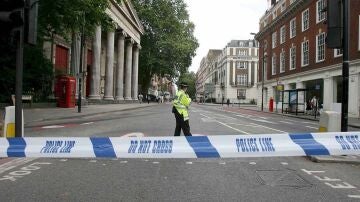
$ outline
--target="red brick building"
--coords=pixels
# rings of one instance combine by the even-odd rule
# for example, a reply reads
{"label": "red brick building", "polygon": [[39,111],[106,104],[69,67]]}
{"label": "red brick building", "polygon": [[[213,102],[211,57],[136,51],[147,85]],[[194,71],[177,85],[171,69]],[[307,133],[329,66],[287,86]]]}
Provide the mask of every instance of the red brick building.
{"label": "red brick building", "polygon": [[[259,66],[258,101],[258,105],[261,105],[261,96],[263,68],[264,70],[264,108],[268,107],[269,100],[272,96],[279,103],[277,108],[281,108],[281,104],[284,99],[277,86],[282,86],[284,90],[299,89],[306,90],[297,96],[302,100],[308,100],[315,96],[319,99],[319,104],[326,110],[332,110],[339,109],[339,104],[341,100],[342,51],[327,48],[326,43],[326,36],[327,32],[326,21],[326,13],[322,11],[326,6],[326,0],[279,0],[271,6],[260,20],[260,27],[259,32],[256,37],[260,44],[259,53]],[[350,22],[351,26],[350,43],[349,110],[349,117],[359,117],[360,105],[360,32],[359,28],[360,20],[360,0],[350,0]],[[303,110],[306,105],[301,105],[298,109]],[[283,97],[287,100],[286,93]]]}

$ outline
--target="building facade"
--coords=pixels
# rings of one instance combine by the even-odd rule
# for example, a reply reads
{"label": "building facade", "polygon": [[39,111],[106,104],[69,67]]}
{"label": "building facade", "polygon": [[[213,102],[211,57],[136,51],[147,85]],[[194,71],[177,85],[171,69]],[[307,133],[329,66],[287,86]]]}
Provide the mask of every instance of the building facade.
{"label": "building facade", "polygon": [[[273,4],[260,20],[260,29],[256,36],[260,46],[259,56],[260,60],[259,70],[258,97],[260,101],[262,96],[264,100],[264,108],[268,108],[270,99],[273,97],[278,104],[277,107],[281,108],[282,102],[286,102],[279,90],[285,90],[302,89],[303,93],[301,96],[305,101],[311,99],[314,95],[318,98],[320,106],[325,110],[334,110],[338,109],[341,102],[342,76],[342,50],[338,49],[329,49],[326,45],[326,36],[327,32],[326,21],[326,13],[322,11],[326,8],[326,0],[280,0]],[[350,37],[350,66],[349,89],[349,117],[359,117],[360,105],[360,44],[359,40],[360,36],[359,32],[360,16],[360,1],[356,0],[350,0],[350,20],[351,26]],[[298,109],[303,110],[306,105],[301,105]],[[261,96],[262,88],[264,94]],[[259,107],[262,104],[258,102]]]}
{"label": "building facade", "polygon": [[[197,92],[205,95],[207,99],[213,99],[216,103],[226,102],[228,98],[231,103],[243,103],[256,102],[257,96],[257,90],[256,86],[257,82],[258,56],[258,50],[257,43],[253,40],[231,40],[223,50],[210,50],[208,54],[201,62],[200,67],[197,73]],[[206,85],[213,84],[212,90],[206,90]]]}
{"label": "building facade", "polygon": [[[69,74],[77,77],[77,83],[80,76],[82,79],[82,96],[92,102],[99,102],[106,101],[110,103],[115,102],[137,100],[138,90],[138,66],[141,36],[144,31],[139,19],[130,1],[123,1],[109,0],[109,6],[105,11],[115,24],[115,30],[107,31],[102,30],[101,25],[97,26],[93,38],[86,40],[82,57],[80,57],[80,36],[73,35],[72,39],[73,43],[70,43],[56,36],[55,43],[44,43],[45,52],[53,63],[55,76],[65,74]],[[80,63],[80,58],[84,58],[83,59],[82,73],[79,69]],[[79,93],[78,85],[75,93]]]}

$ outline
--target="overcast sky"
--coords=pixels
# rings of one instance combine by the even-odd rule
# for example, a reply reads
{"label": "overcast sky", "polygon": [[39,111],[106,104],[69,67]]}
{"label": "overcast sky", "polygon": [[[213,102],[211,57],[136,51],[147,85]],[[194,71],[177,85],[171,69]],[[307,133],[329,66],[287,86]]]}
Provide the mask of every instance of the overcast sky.
{"label": "overcast sky", "polygon": [[207,53],[209,49],[223,49],[230,40],[245,40],[254,38],[249,34],[252,32],[257,32],[259,28],[259,19],[265,12],[267,8],[267,0],[189,0],[185,0],[188,6],[188,11],[190,16],[190,20],[195,24],[195,35],[198,40],[200,46],[197,50],[196,55],[189,70],[196,72],[200,65],[201,60]]}

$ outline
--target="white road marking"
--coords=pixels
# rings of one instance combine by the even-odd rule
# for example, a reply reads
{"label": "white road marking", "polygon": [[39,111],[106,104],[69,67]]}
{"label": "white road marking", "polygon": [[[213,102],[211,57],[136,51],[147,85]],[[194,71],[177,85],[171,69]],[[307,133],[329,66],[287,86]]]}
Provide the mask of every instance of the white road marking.
{"label": "white road marking", "polygon": [[237,125],[247,127],[251,127],[258,128],[259,126],[252,125],[248,124],[244,124],[234,123],[228,123],[226,124],[233,125]]}
{"label": "white road marking", "polygon": [[204,122],[214,122],[214,120],[212,119],[206,118],[202,118],[200,119]]}
{"label": "white road marking", "polygon": [[218,114],[214,115],[217,116],[224,117],[224,118],[236,120],[236,118],[231,117],[223,115]]}
{"label": "white road marking", "polygon": [[153,162],[153,164],[159,164],[159,162],[155,162],[157,161]]}
{"label": "white road marking", "polygon": [[80,124],[81,125],[89,125],[95,123],[93,122],[89,122]]}
{"label": "white road marking", "polygon": [[313,129],[319,129],[317,127],[307,126],[305,126],[305,127]]}
{"label": "white road marking", "polygon": [[61,159],[58,161],[65,162],[68,160],[66,159]]}
{"label": "white road marking", "polygon": [[95,160],[91,160],[88,162],[94,163],[98,161]]}
{"label": "white road marking", "polygon": [[121,138],[136,137],[144,137],[144,133],[138,132],[132,132],[134,133],[129,133],[121,136]]}
{"label": "white road marking", "polygon": [[352,198],[356,198],[360,199],[360,195],[348,195],[348,197]]}
{"label": "white road marking", "polygon": [[186,164],[191,165],[189,164],[193,164],[193,162],[186,162]]}
{"label": "white road marking", "polygon": [[288,163],[286,162],[281,162],[282,165],[288,165]]}
{"label": "white road marking", "polygon": [[227,163],[225,162],[219,162],[220,165],[225,165]]}
{"label": "white road marking", "polygon": [[252,165],[256,165],[256,162],[251,162],[248,164]]}
{"label": "white road marking", "polygon": [[258,116],[258,118],[267,119],[269,118],[265,117]]}
{"label": "white road marking", "polygon": [[35,160],[37,158],[18,158],[14,159],[1,165],[0,166],[0,174],[7,171],[12,169],[18,166],[23,165],[27,163]]}
{"label": "white road marking", "polygon": [[9,180],[13,182],[17,180],[19,179],[17,178],[21,178],[32,173],[32,171],[39,170],[41,167],[37,165],[48,165],[53,163],[45,162],[35,162],[31,164],[24,167],[20,168],[20,170],[13,171],[4,176],[3,175],[0,179],[0,181],[7,180]]}
{"label": "white road marking", "polygon": [[277,123],[265,120],[261,119],[259,119],[249,118],[249,119],[254,121],[268,123],[273,124],[277,124]]}
{"label": "white road marking", "polygon": [[280,130],[265,126],[253,123],[250,124],[256,125],[260,127],[266,128],[272,130],[277,131],[283,133],[288,133],[288,132]]}
{"label": "white road marking", "polygon": [[106,166],[106,164],[101,164],[104,166]]}
{"label": "white road marking", "polygon": [[40,128],[47,129],[54,129],[59,128],[63,128],[66,126],[60,125],[51,125],[47,126],[44,126]]}
{"label": "white road marking", "polygon": [[[217,120],[214,120],[217,122],[225,126],[234,130],[245,134],[250,134],[246,132],[232,127],[228,125]],[[199,114],[205,117],[209,118],[211,118],[203,114]]]}
{"label": "white road marking", "polygon": [[287,124],[294,124],[292,122],[284,121],[279,121],[279,122]]}
{"label": "white road marking", "polygon": [[308,122],[301,122],[307,124],[318,125],[318,123]]}
{"label": "white road marking", "polygon": [[120,161],[120,163],[126,164],[128,161]]}

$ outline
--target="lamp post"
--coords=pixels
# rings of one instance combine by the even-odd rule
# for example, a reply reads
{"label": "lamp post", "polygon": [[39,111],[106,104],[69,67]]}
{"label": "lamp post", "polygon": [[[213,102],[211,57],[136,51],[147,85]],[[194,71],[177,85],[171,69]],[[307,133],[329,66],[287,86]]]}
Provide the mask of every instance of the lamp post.
{"label": "lamp post", "polygon": [[[259,48],[263,48],[262,55],[262,76],[261,91],[261,111],[265,110],[264,109],[264,70],[265,56],[264,52],[265,54],[264,46],[261,46],[259,42]],[[252,35],[256,36],[256,33],[252,33],[254,32],[250,33],[250,35]]]}

